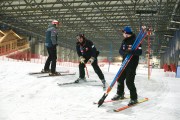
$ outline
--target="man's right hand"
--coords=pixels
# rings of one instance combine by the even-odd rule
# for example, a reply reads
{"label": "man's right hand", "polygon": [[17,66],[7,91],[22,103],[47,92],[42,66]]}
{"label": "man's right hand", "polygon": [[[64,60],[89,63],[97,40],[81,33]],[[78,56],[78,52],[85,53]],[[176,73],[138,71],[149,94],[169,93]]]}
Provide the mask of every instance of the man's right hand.
{"label": "man's right hand", "polygon": [[85,59],[83,56],[80,56],[80,62],[83,63],[84,63]]}

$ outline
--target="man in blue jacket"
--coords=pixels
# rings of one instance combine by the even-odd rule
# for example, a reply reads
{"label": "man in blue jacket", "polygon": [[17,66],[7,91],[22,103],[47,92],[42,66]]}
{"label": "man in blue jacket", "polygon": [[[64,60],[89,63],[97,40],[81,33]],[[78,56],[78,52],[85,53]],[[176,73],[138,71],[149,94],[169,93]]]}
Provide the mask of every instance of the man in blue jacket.
{"label": "man in blue jacket", "polygon": [[[47,28],[46,32],[45,45],[47,49],[49,57],[48,55],[48,57],[45,64],[44,69],[40,72],[50,72],[49,74],[50,76],[57,75],[60,73],[56,72],[56,66],[57,54],[57,50],[56,48],[58,44],[57,43],[57,35],[58,37],[57,29],[59,25],[59,22],[57,20],[53,20],[48,26],[48,30]],[[50,63],[51,65],[51,70],[50,67]]]}
{"label": "man in blue jacket", "polygon": [[85,72],[84,67],[85,69],[85,64],[88,62],[90,62],[95,72],[98,76],[103,84],[103,89],[105,90],[107,86],[106,86],[107,84],[105,80],[104,76],[101,70],[98,65],[97,56],[98,58],[99,52],[96,48],[92,41],[89,40],[85,38],[84,34],[78,34],[77,37],[78,42],[76,43],[76,47],[77,53],[80,59],[79,68],[79,78],[74,82],[78,83],[81,80],[85,80]]}
{"label": "man in blue jacket", "polygon": [[131,50],[131,48],[136,38],[135,34],[134,34],[129,26],[125,26],[123,32],[124,40],[122,42],[121,46],[119,50],[120,55],[123,57],[123,61],[128,54],[132,54],[133,56],[123,72],[119,78],[117,82],[118,82],[117,89],[117,94],[111,99],[113,100],[124,99],[124,82],[126,78],[126,84],[130,92],[130,97],[131,99],[128,105],[132,105],[137,103],[138,102],[138,98],[135,85],[134,82],[135,77],[136,73],[136,69],[138,65],[139,61],[139,57],[142,53],[141,45],[135,50]]}

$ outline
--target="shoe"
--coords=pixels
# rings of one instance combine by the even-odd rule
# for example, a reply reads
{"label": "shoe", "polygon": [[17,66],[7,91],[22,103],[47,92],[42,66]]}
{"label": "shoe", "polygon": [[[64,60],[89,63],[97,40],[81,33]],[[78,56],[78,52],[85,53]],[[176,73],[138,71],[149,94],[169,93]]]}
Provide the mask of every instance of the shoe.
{"label": "shoe", "polygon": [[110,100],[115,100],[124,99],[125,98],[123,93],[123,95],[119,95],[117,94]]}
{"label": "shoe", "polygon": [[103,84],[103,88],[106,88],[108,85],[105,79],[101,79],[101,81]]}
{"label": "shoe", "polygon": [[105,88],[107,87],[106,83],[103,83],[103,88],[107,89]]}
{"label": "shoe", "polygon": [[108,84],[105,80],[103,81],[102,79],[103,83],[102,81],[103,85],[102,85],[104,92],[108,86]]}
{"label": "shoe", "polygon": [[86,80],[85,76],[84,78],[77,78],[79,79],[75,80],[75,83],[79,83],[79,81],[84,80],[82,81],[86,81]]}
{"label": "shoe", "polygon": [[42,68],[41,73],[49,73],[50,72],[49,68],[48,70],[43,69]]}
{"label": "shoe", "polygon": [[106,90],[108,87],[108,85],[106,81],[104,84],[103,82],[103,91],[107,91]]}
{"label": "shoe", "polygon": [[130,106],[138,103],[138,100],[137,99],[133,100],[131,99],[128,104],[128,106]]}
{"label": "shoe", "polygon": [[51,76],[62,75],[58,72],[53,72],[49,73],[49,76]]}

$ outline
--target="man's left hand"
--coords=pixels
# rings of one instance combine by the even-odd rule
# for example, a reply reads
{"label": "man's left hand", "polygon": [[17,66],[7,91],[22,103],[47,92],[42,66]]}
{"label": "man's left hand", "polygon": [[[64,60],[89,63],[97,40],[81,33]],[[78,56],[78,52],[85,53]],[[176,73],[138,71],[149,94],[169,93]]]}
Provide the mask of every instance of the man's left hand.
{"label": "man's left hand", "polygon": [[89,60],[90,63],[92,64],[94,62],[95,58],[93,57],[92,56]]}

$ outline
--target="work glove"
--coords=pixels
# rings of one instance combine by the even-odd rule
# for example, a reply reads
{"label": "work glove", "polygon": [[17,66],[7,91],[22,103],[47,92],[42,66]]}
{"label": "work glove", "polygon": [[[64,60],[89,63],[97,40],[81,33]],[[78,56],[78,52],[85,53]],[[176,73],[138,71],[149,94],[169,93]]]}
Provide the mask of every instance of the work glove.
{"label": "work glove", "polygon": [[80,63],[84,63],[85,59],[83,56],[80,56]]}
{"label": "work glove", "polygon": [[89,60],[90,63],[92,64],[94,62],[95,58],[93,57],[92,56]]}
{"label": "work glove", "polygon": [[132,45],[128,45],[128,50],[131,51],[132,49]]}
{"label": "work glove", "polygon": [[123,50],[131,50],[132,49],[132,45],[125,45],[124,43],[123,48]]}

